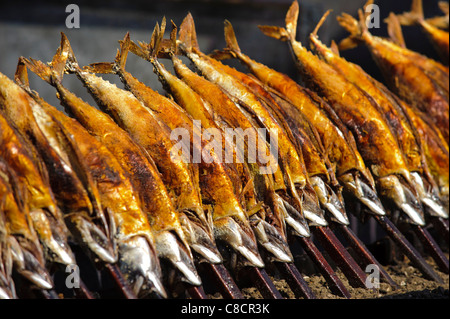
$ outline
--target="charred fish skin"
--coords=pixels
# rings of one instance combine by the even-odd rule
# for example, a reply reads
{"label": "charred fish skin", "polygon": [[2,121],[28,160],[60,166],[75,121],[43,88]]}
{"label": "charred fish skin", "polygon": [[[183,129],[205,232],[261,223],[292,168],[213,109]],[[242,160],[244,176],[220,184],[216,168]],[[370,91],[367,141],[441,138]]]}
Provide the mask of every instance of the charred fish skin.
{"label": "charred fish skin", "polygon": [[286,17],[286,28],[263,29],[267,35],[288,41],[300,72],[303,74],[307,84],[326,98],[339,117],[352,132],[362,156],[376,178],[380,194],[409,217],[410,221],[421,226],[425,224],[422,207],[416,196],[416,192],[411,182],[411,178],[402,153],[383,115],[379,114],[374,106],[374,101],[367,94],[347,80],[331,67],[303,47],[301,43],[295,40],[297,22],[299,10],[298,2],[296,0],[291,6]]}
{"label": "charred fish skin", "polygon": [[7,184],[0,175],[0,300],[11,299],[17,299],[14,282],[12,278],[13,263],[10,234],[7,226],[7,222],[5,214],[5,202],[7,201],[6,197],[10,194],[8,194]]}
{"label": "charred fish skin", "polygon": [[[53,282],[46,268],[44,254],[36,232],[33,227],[33,222],[28,210],[26,202],[27,196],[25,185],[19,180],[14,171],[0,155],[0,186],[3,196],[3,211],[10,235],[9,239],[14,267],[18,273],[41,289],[49,289],[53,288]],[[10,139],[14,139],[14,129],[8,125],[8,124],[0,111],[0,126],[2,134],[0,139],[1,149],[8,147],[7,144],[11,143]],[[21,146],[17,144],[15,146],[18,150]]]}
{"label": "charred fish skin", "polygon": [[[243,264],[247,263],[261,267],[263,265],[256,247],[256,243],[254,239],[254,235],[247,220],[239,201],[233,193],[234,189],[229,178],[230,174],[234,174],[234,171],[225,171],[220,161],[217,159],[209,164],[202,161],[199,165],[201,171],[199,180],[202,192],[202,198],[211,204],[213,210],[212,217],[216,239],[230,245],[237,251],[242,253],[244,257]],[[170,101],[148,88],[141,87],[138,93],[135,85],[129,85],[136,96],[139,96],[144,105],[172,130],[180,128],[184,128],[189,131],[192,137],[196,134],[200,143],[203,143],[200,136],[201,132],[197,132],[193,124],[193,120],[182,110],[180,106]],[[226,234],[233,230],[239,230],[239,232],[231,236]],[[199,147],[193,140],[192,143],[193,148]],[[231,225],[234,227],[229,229],[223,228],[227,225]],[[165,72],[160,64],[160,72]],[[224,222],[225,219],[230,219],[230,222]],[[153,99],[148,98],[153,95]],[[241,246],[246,245],[245,249]],[[146,95],[142,94],[146,91]]]}
{"label": "charred fish skin", "polygon": [[[398,46],[389,41],[371,35],[366,28],[364,23],[358,21],[348,14],[344,14],[337,19],[343,27],[351,33],[352,38],[364,42],[369,49],[375,61],[384,75],[389,87],[404,100],[421,111],[429,114],[448,142],[449,134],[449,105],[448,98],[433,78],[429,76],[425,70],[417,63],[417,59],[413,60],[403,54],[399,53]],[[364,15],[360,9],[360,20]],[[345,48],[345,44],[341,46]]]}
{"label": "charred fish skin", "polygon": [[[21,116],[24,120],[24,127],[28,127],[27,134],[40,155],[47,169],[50,185],[58,205],[63,213],[66,223],[70,230],[71,234],[75,236],[80,244],[87,249],[87,254],[93,254],[93,257],[108,263],[113,263],[117,261],[114,245],[111,239],[108,222],[99,200],[98,191],[89,175],[85,173],[81,163],[77,162],[77,156],[58,126],[43,110],[34,103],[29,103],[29,107],[23,107],[24,112]],[[38,94],[29,88],[28,77],[25,64],[25,60],[21,58],[19,62],[16,74],[16,80],[29,94],[37,104],[45,104],[50,107]]]}
{"label": "charred fish skin", "polygon": [[384,209],[376,194],[375,187],[371,173],[366,168],[361,156],[357,150],[352,136],[340,122],[325,101],[311,92],[301,87],[289,77],[253,60],[241,52],[230,23],[225,22],[225,37],[228,45],[225,51],[226,55],[230,55],[238,59],[267,87],[271,88],[273,96],[286,108],[284,111],[289,111],[295,123],[290,123],[296,126],[303,126],[297,120],[304,116],[317,131],[319,139],[322,145],[318,145],[319,149],[326,149],[326,157],[330,168],[343,186],[345,191],[350,193],[363,202],[370,212],[379,215],[385,215]]}
{"label": "charred fish skin", "polygon": [[19,178],[27,185],[30,214],[34,222],[34,226],[45,249],[46,258],[50,261],[67,265],[76,264],[74,256],[67,241],[68,231],[61,212],[57,204],[53,193],[49,184],[48,173],[38,153],[25,134],[19,130],[22,119],[18,114],[19,108],[25,104],[30,102],[30,98],[24,90],[7,77],[0,73],[0,107],[4,113],[5,127],[9,122],[16,127],[17,131],[9,136],[12,139],[2,155],[5,160],[17,173]]}
{"label": "charred fish skin", "polygon": [[[199,118],[204,129],[221,131],[207,111],[206,101],[184,82],[180,79],[171,74],[150,54],[148,58],[154,65],[155,72],[159,74],[162,82],[168,87],[167,90],[171,92],[178,104],[194,118]],[[292,261],[290,252],[286,249],[288,245],[280,242],[282,235],[277,234],[277,230],[263,220],[262,221],[257,212],[250,217],[250,224],[254,225],[258,225],[255,232],[255,226],[252,228],[263,247],[267,247],[270,252],[274,254],[271,258],[283,261]],[[232,184],[228,183],[229,186],[225,188],[226,182],[215,183],[212,179],[206,182],[204,188],[214,197],[210,199],[220,205],[221,202],[226,203],[230,198],[234,196]],[[217,162],[210,165],[200,164],[200,169],[211,172],[206,175],[235,176],[233,180],[237,180],[241,183],[241,178],[232,166],[223,164],[223,159],[217,159]],[[245,209],[241,208],[242,212],[239,217],[248,224]],[[237,196],[241,196],[241,189],[245,188],[245,185],[239,186],[234,192]],[[252,197],[246,206],[255,205],[256,199]],[[175,114],[179,118],[183,117],[183,112],[177,112],[174,108]],[[169,110],[165,111],[160,106],[160,112],[157,114],[167,114]],[[159,49],[155,47],[149,49],[156,55]],[[236,171],[242,171],[247,169],[244,165],[238,165],[241,167]],[[192,126],[192,121],[189,117],[184,120],[190,124],[187,126]],[[217,197],[218,193],[224,193],[223,198]],[[157,30],[160,36],[163,35],[162,30]],[[229,188],[228,195],[223,191]],[[222,186],[214,192],[217,185]],[[176,34],[176,28],[174,28],[172,34]],[[272,243],[269,238],[276,238]],[[172,121],[169,117],[166,121]],[[202,175],[200,181],[202,184]],[[270,229],[269,233],[265,232]]]}
{"label": "charred fish skin", "polygon": [[[66,70],[77,75],[94,98],[101,109],[112,116],[116,123],[128,132],[135,141],[148,151],[155,161],[163,176],[163,172],[180,183],[175,190],[179,198],[178,205],[182,204],[188,207],[197,207],[201,204],[195,188],[187,187],[187,191],[192,197],[185,195],[179,196],[181,188],[186,186],[186,181],[181,178],[189,179],[191,172],[184,170],[181,175],[175,174],[172,164],[180,166],[185,164],[180,160],[172,160],[170,152],[171,145],[165,136],[167,132],[167,128],[162,128],[140,102],[129,92],[125,91],[95,75],[80,68],[77,63],[67,39],[63,33],[62,38],[63,47],[65,45],[69,57]],[[183,275],[182,279],[196,286],[202,284],[194,265],[192,254],[181,227],[172,224],[171,231],[155,232],[156,250],[165,258],[169,259],[172,263]],[[167,227],[167,220],[160,220],[152,226],[161,230]],[[156,156],[165,156],[162,167],[157,164],[160,158]],[[129,190],[133,189],[131,184]]]}
{"label": "charred fish skin", "polygon": [[[416,25],[420,25],[423,31],[424,31],[439,54],[443,62],[448,64],[449,54],[449,33],[445,31],[440,29],[425,19],[423,9],[423,5],[422,0],[412,0],[412,7],[410,12],[406,12],[400,16],[400,20],[402,24],[407,26]],[[447,16],[447,29],[448,27],[448,14]]]}
{"label": "charred fish skin", "polygon": [[[257,121],[259,126],[267,129],[269,133],[277,136],[278,154],[279,167],[283,170],[288,192],[289,200],[291,199],[290,208],[295,208],[296,212],[303,211],[295,216],[299,217],[303,214],[312,224],[324,226],[327,224],[315,193],[309,191],[309,184],[308,177],[301,156],[293,146],[287,136],[276,122],[265,109],[261,100],[256,96],[240,81],[240,77],[246,75],[224,65],[218,61],[208,57],[200,52],[196,39],[195,28],[192,16],[188,15],[183,22],[180,28],[180,47],[191,61],[195,64],[197,69],[212,82],[218,85],[231,96],[241,107],[245,111],[253,115]],[[302,193],[303,200],[300,198],[299,193]]]}
{"label": "charred fish skin", "polygon": [[366,92],[376,103],[378,111],[386,116],[387,123],[390,125],[391,129],[406,160],[407,167],[411,174],[411,179],[417,191],[422,204],[432,210],[434,214],[440,215],[445,218],[446,214],[444,209],[438,199],[438,191],[433,179],[429,178],[429,170],[423,154],[420,138],[413,126],[409,116],[402,107],[393,97],[386,94],[388,89],[371,77],[358,66],[347,61],[339,56],[338,52],[327,47],[318,39],[317,32],[319,28],[326,18],[329,12],[327,12],[309,38],[314,49],[322,59],[348,79],[351,82]]}

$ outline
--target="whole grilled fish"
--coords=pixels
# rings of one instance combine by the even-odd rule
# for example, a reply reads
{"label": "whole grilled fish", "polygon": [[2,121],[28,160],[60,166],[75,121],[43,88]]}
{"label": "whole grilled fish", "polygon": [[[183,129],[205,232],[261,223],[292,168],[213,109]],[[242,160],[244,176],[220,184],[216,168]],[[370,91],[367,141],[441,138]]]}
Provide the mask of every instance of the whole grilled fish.
{"label": "whole grilled fish", "polygon": [[11,244],[12,236],[10,235],[5,214],[4,212],[6,207],[7,196],[10,196],[11,192],[7,184],[0,174],[0,300],[5,299],[17,299],[14,282],[12,277],[13,262]]}
{"label": "whole grilled fish", "polygon": [[[247,184],[255,182],[247,166],[236,161],[237,153],[233,157],[233,163],[228,163],[224,159],[223,149],[229,149],[226,144],[230,142],[225,138],[219,146],[219,150],[212,149],[221,153],[220,158],[218,154],[208,154],[212,156],[216,155],[212,163],[200,163],[200,169],[206,172],[205,176],[201,176],[200,180],[209,178],[208,175],[226,177],[228,176],[231,180],[237,180],[240,185],[236,186],[234,192],[236,196],[247,198],[243,203],[242,211],[247,214],[255,234],[260,244],[273,254],[270,258],[286,262],[292,261],[292,257],[284,234],[282,225],[274,223],[275,227],[265,221],[266,212],[256,198],[255,189]],[[164,117],[166,122],[172,122],[172,129],[183,126],[183,123],[174,123],[173,116],[187,123],[187,128],[193,127],[191,119],[199,119],[203,129],[202,137],[209,132],[214,131],[223,136],[224,131],[217,125],[206,109],[210,108],[207,102],[186,83],[170,73],[165,68],[156,58],[159,48],[152,42],[148,47],[148,55],[143,51],[139,54],[154,64],[155,69],[164,85],[178,103],[191,117],[183,116],[183,112],[176,108],[165,110],[161,107],[162,103],[156,106],[160,117]],[[211,200],[218,203],[227,201],[232,191],[231,186],[228,194],[223,194],[221,198],[216,196],[225,190],[223,189],[213,190],[215,182],[205,182],[205,187],[212,196]],[[163,26],[159,30],[155,28],[154,38],[164,35]],[[208,142],[203,138],[201,143],[195,143],[194,147],[200,146],[204,149]],[[176,61],[182,62],[173,56],[174,64],[180,68]],[[172,34],[176,36],[176,26]],[[172,113],[171,117],[164,116]],[[218,183],[223,187],[224,183]],[[242,191],[247,192],[242,195]]]}
{"label": "whole grilled fish", "polygon": [[380,215],[385,215],[384,210],[376,192],[373,179],[356,147],[353,137],[347,129],[340,121],[324,100],[300,86],[287,76],[253,60],[241,52],[230,24],[225,22],[225,37],[227,44],[226,52],[239,60],[267,87],[272,89],[272,95],[282,106],[285,118],[289,117],[292,130],[296,131],[296,127],[300,127],[305,131],[310,131],[313,125],[315,133],[308,134],[310,141],[315,140],[316,150],[322,150],[322,157],[328,165],[327,170],[332,172],[343,186],[345,191],[350,193],[364,204],[371,212]]}
{"label": "whole grilled fish", "polygon": [[419,25],[428,37],[435,48],[440,55],[443,62],[448,64],[449,56],[449,33],[435,26],[424,18],[423,5],[422,0],[412,0],[412,7],[410,12],[407,12],[399,16],[401,24],[408,26],[415,25]]}
{"label": "whole grilled fish", "polygon": [[[11,127],[4,117],[2,112],[0,112],[0,143],[1,147],[0,164],[0,187],[3,200],[2,203],[2,211],[6,220],[6,225],[9,236],[9,243],[11,248],[14,266],[17,272],[41,289],[49,289],[53,288],[53,282],[46,268],[44,254],[37,234],[33,226],[33,222],[28,209],[28,195],[26,185],[16,174],[13,168],[8,165],[3,154],[11,150],[19,153],[26,154],[20,141],[21,139],[13,127]],[[26,159],[24,155],[23,160]]]}
{"label": "whole grilled fish", "polygon": [[[152,157],[172,198],[176,199],[174,203],[177,210],[188,212],[196,212],[203,209],[199,189],[195,186],[193,173],[176,153],[173,158],[171,151],[173,144],[168,137],[168,128],[161,126],[147,109],[129,92],[121,89],[90,72],[83,70],[79,67],[67,38],[63,33],[62,38],[63,52],[67,52],[69,57],[66,70],[75,73],[84,84],[101,109],[110,115],[119,126],[130,134],[134,141],[142,146]],[[182,227],[176,223],[176,219],[172,218],[168,220],[162,217],[154,226],[161,231],[156,238],[157,249],[182,273],[185,280],[194,285],[200,285],[201,281],[194,266],[192,253],[186,240]],[[168,227],[167,231],[162,231]]]}
{"label": "whole grilled fish", "polygon": [[27,185],[29,210],[34,224],[34,227],[38,234],[41,242],[45,248],[45,253],[48,260],[68,265],[75,264],[75,259],[67,241],[68,231],[63,218],[62,213],[57,204],[53,193],[50,186],[47,170],[42,164],[42,160],[34,147],[27,139],[26,132],[21,132],[22,129],[26,128],[26,120],[25,113],[21,108],[28,103],[32,103],[31,97],[18,85],[2,74],[0,74],[0,107],[11,124],[17,128],[20,133],[24,135],[22,146],[19,153],[14,145],[5,145],[13,148],[2,150],[4,159],[16,172],[20,180]]}
{"label": "whole grilled fish", "polygon": [[377,111],[376,104],[365,92],[350,82],[333,68],[303,47],[301,43],[295,40],[299,8],[297,0],[291,6],[286,17],[286,29],[278,27],[261,27],[262,31],[267,35],[284,41],[288,41],[299,70],[304,77],[306,84],[325,98],[341,120],[353,134],[362,157],[376,179],[380,195],[385,197],[399,210],[405,213],[413,223],[424,226],[425,222],[421,204],[417,198],[417,193],[413,186],[412,179],[403,155],[393,134],[384,116]]}
{"label": "whole grilled fish", "polygon": [[317,197],[310,183],[303,160],[302,155],[292,144],[287,135],[276,121],[265,108],[264,104],[246,85],[241,82],[240,78],[247,76],[225,65],[218,61],[203,54],[199,49],[196,37],[193,17],[189,14],[184,20],[180,27],[179,38],[179,47],[188,58],[193,62],[196,67],[206,78],[220,87],[239,105],[242,112],[245,112],[254,117],[259,127],[265,128],[272,136],[276,136],[278,148],[277,152],[279,165],[282,170],[286,185],[290,202],[290,211],[302,212],[306,218],[315,225],[326,226],[327,223],[323,216],[323,212],[319,206]]}
{"label": "whole grilled fish", "polygon": [[349,81],[361,89],[375,101],[378,112],[385,115],[388,124],[397,141],[400,148],[405,158],[408,169],[411,175],[411,180],[415,187],[423,204],[429,208],[433,214],[443,217],[448,217],[438,198],[438,193],[437,186],[430,174],[426,159],[422,151],[421,139],[414,127],[412,122],[404,108],[391,95],[385,94],[389,90],[369,75],[358,65],[351,63],[340,57],[338,51],[328,48],[318,39],[317,32],[329,13],[328,11],[322,19],[313,33],[311,34],[310,39],[313,49],[319,56],[323,60],[344,76]]}
{"label": "whole grilled fish", "polygon": [[[408,103],[429,115],[449,143],[449,108],[448,93],[445,92],[444,86],[439,84],[436,77],[432,75],[430,69],[440,73],[440,69],[427,67],[424,62],[431,60],[424,57],[419,58],[418,54],[414,54],[412,59],[410,51],[400,47],[392,42],[370,34],[364,21],[364,15],[360,9],[360,23],[349,14],[344,14],[338,18],[340,23],[351,35],[351,42],[357,43],[362,42],[368,47],[374,59],[379,66],[384,75],[389,87],[399,96]],[[344,48],[348,47],[348,40],[339,47]],[[448,69],[446,77],[448,82]],[[430,62],[426,62],[435,65],[436,63]]]}
{"label": "whole grilled fish", "polygon": [[[217,162],[205,163],[199,160],[199,183],[202,194],[202,201],[212,207],[212,215],[202,218],[206,221],[213,224],[215,238],[228,244],[243,255],[246,259],[245,263],[261,267],[263,265],[258,252],[252,231],[238,199],[233,193],[234,187],[225,171]],[[199,130],[194,124],[192,119],[173,101],[166,98],[140,82],[124,69],[125,61],[128,52],[129,38],[127,35],[121,45],[121,50],[116,60],[115,67],[122,80],[129,89],[142,103],[160,124],[175,132],[179,129],[183,129],[190,134],[185,145],[194,152],[199,145],[203,146]],[[159,165],[169,165],[165,162],[160,162]],[[189,168],[186,162],[185,167]],[[235,232],[232,236],[231,231]],[[168,137],[160,137],[166,139]]]}
{"label": "whole grilled fish", "polygon": [[103,262],[114,263],[117,259],[115,248],[108,224],[110,216],[106,216],[99,199],[98,191],[90,175],[86,173],[82,163],[78,162],[79,157],[59,127],[37,104],[47,104],[38,94],[29,87],[27,71],[23,59],[20,59],[16,73],[16,81],[32,98],[9,112],[11,118],[20,125],[21,130],[25,132],[45,164],[49,177],[49,182],[59,207],[64,215],[64,219],[70,230],[71,234],[75,236],[80,244],[88,248],[90,254],[94,253],[94,258],[100,258]]}

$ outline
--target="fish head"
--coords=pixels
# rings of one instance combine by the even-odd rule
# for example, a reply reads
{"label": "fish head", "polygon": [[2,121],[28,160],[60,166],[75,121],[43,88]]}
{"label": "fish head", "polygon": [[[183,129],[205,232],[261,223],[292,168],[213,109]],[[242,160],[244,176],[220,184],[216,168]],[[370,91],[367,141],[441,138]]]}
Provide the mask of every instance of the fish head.
{"label": "fish head", "polygon": [[445,202],[443,203],[436,188],[431,185],[427,181],[423,176],[416,172],[412,172],[410,175],[410,180],[414,187],[418,195],[418,196],[424,207],[426,212],[432,216],[441,217],[445,219],[449,219],[448,210],[445,206]]}
{"label": "fish head", "polygon": [[153,294],[159,295],[163,298],[167,298],[167,294],[162,284],[162,274],[157,253],[151,240],[150,240],[145,236],[134,236],[118,243],[118,249],[119,253],[118,258],[118,263],[121,270],[134,292],[139,297],[144,297]]}

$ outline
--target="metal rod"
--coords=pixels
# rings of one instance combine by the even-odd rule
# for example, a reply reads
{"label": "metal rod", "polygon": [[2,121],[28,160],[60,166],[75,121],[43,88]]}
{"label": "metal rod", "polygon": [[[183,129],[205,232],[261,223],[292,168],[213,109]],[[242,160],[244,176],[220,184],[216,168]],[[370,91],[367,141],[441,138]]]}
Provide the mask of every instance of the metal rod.
{"label": "metal rod", "polygon": [[351,298],[351,295],[340,279],[338,277],[332,268],[315,245],[310,238],[297,237],[298,241],[319,270],[327,282],[332,293],[338,296],[346,298]]}
{"label": "metal rod", "polygon": [[341,234],[343,235],[355,252],[357,257],[361,260],[361,264],[368,265],[372,264],[377,266],[384,281],[390,285],[395,289],[401,288],[398,285],[387,272],[384,268],[373,255],[366,246],[356,235],[350,228],[344,225],[340,224],[334,223],[333,227],[334,226],[339,229]]}
{"label": "metal rod", "polygon": [[254,284],[261,294],[265,299],[284,299],[271,280],[264,269],[259,268],[255,267],[244,267],[240,272],[239,277],[243,276],[245,277],[249,277],[250,281]]}
{"label": "metal rod", "polygon": [[433,225],[436,229],[438,233],[442,236],[448,247],[449,243],[449,227],[448,220],[441,218],[435,217],[431,219]]}
{"label": "metal rod", "polygon": [[39,289],[38,292],[46,299],[60,299],[60,298],[56,292],[52,288],[51,290]]}
{"label": "metal rod", "polygon": [[129,285],[124,278],[123,275],[116,264],[111,264],[107,263],[106,267],[109,273],[118,287],[121,291],[123,295],[126,299],[137,299],[137,297],[130,287]]}
{"label": "metal rod", "polygon": [[315,295],[293,263],[286,263],[276,262],[274,263],[287,282],[291,289],[297,297],[303,297],[306,299],[316,299]]}
{"label": "metal rod", "polygon": [[430,266],[426,262],[420,254],[397,228],[387,217],[383,216],[373,216],[390,237],[401,250],[409,259],[414,266],[421,271],[425,278],[436,281],[437,282],[443,284],[443,281]]}
{"label": "metal rod", "polygon": [[357,288],[366,288],[366,281],[367,275],[356,262],[337,238],[331,230],[327,227],[312,227],[314,233],[319,240],[324,249],[326,249],[331,257],[342,271],[347,278],[351,286]]}
{"label": "metal rod", "polygon": [[449,273],[449,261],[442,251],[439,246],[428,231],[424,228],[416,225],[411,225],[415,233],[424,246],[425,249],[430,255],[434,260],[441,271],[447,274]]}
{"label": "metal rod", "polygon": [[206,273],[211,281],[213,281],[216,286],[219,290],[222,295],[224,299],[245,299],[242,293],[226,268],[223,264],[213,264],[204,262],[200,264],[201,269]]}
{"label": "metal rod", "polygon": [[89,290],[82,280],[80,280],[80,287],[76,288],[74,288],[75,296],[76,294],[77,298],[84,299],[96,299],[95,297]]}
{"label": "metal rod", "polygon": [[186,285],[188,286],[186,290],[193,299],[208,299],[208,298],[204,291],[202,286],[198,286]]}

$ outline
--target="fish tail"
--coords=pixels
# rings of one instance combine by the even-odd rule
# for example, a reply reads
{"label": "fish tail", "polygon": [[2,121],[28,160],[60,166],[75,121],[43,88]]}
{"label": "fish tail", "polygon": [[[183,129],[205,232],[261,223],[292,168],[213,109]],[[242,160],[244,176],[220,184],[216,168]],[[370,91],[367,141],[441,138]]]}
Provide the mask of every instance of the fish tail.
{"label": "fish tail", "polygon": [[424,21],[424,17],[423,6],[422,0],[413,0],[412,3],[411,10],[410,12],[406,12],[399,16],[399,19],[401,24],[406,26],[410,26],[415,25],[423,21]]}
{"label": "fish tail", "polygon": [[287,41],[294,40],[296,36],[297,29],[297,25],[299,10],[299,5],[297,1],[294,1],[290,7],[287,13],[285,18],[286,28],[275,26],[258,26],[259,29],[266,35],[282,41]]}
{"label": "fish tail", "polygon": [[337,19],[340,25],[350,33],[349,37],[342,40],[339,44],[339,50],[346,50],[354,48],[358,46],[362,41],[362,37],[367,28],[363,20],[365,20],[362,10],[359,10],[360,21],[348,14],[344,13],[340,16]]}
{"label": "fish tail", "polygon": [[[60,69],[60,74],[62,74],[62,72],[72,73],[76,73],[81,71],[81,69],[78,63],[71,46],[69,41],[66,35],[62,32],[61,33],[61,41],[60,48],[57,50],[60,50],[61,54],[60,54],[62,58],[66,59],[66,62],[64,67],[61,71]],[[58,66],[62,66],[62,64],[58,64]]]}
{"label": "fish tail", "polygon": [[33,58],[27,59],[21,57],[18,64],[15,75],[15,79],[17,83],[19,83],[22,87],[29,88],[28,75],[27,68],[32,72],[37,75],[46,82],[52,85],[54,85],[56,79],[53,74],[52,67],[38,60],[32,59]]}
{"label": "fish tail", "polygon": [[401,27],[401,23],[399,18],[400,17],[395,14],[391,12],[388,18],[385,19],[386,24],[387,22],[389,38],[390,37],[392,41],[393,41],[398,45],[406,49],[406,45],[405,41]]}
{"label": "fish tail", "polygon": [[195,28],[195,24],[191,13],[189,13],[185,18],[180,26],[179,31],[179,36],[180,48],[187,53],[191,52],[195,49],[196,50],[200,50],[198,42]]}
{"label": "fish tail", "polygon": [[318,37],[318,32],[319,30],[323,25],[330,14],[333,10],[328,10],[322,17],[320,21],[318,23],[316,27],[311,34],[310,37]]}
{"label": "fish tail", "polygon": [[236,55],[241,52],[240,48],[237,41],[233,27],[230,21],[226,20],[224,22],[224,31],[225,39],[227,47],[222,50],[214,50],[209,56],[215,59],[220,61],[225,60],[236,58]]}

